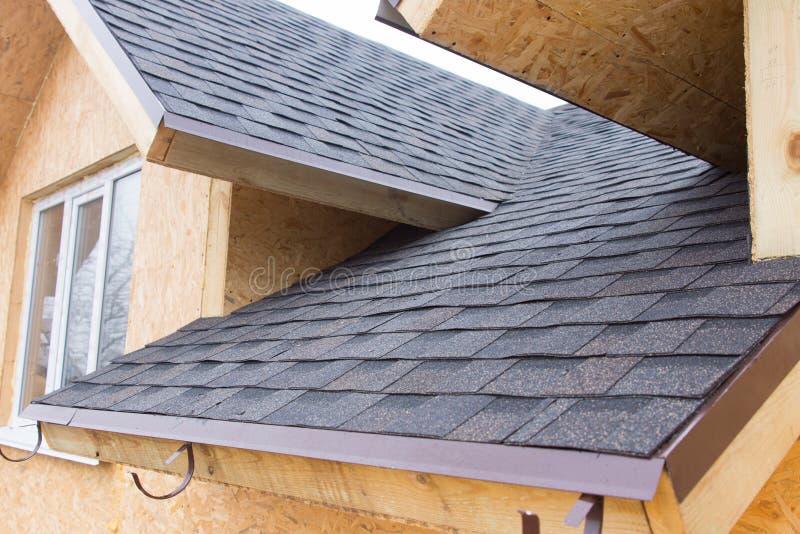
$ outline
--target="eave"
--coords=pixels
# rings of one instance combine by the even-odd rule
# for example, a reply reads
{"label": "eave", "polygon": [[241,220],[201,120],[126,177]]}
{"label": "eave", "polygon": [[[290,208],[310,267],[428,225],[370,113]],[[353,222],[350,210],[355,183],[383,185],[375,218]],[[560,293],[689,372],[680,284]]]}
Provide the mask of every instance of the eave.
{"label": "eave", "polygon": [[166,112],[141,75],[87,0],[49,0],[50,6],[90,68],[106,91],[134,137],[139,151],[151,162],[315,202],[415,226],[437,230],[462,224],[494,209],[496,203],[307,153],[274,143]]}

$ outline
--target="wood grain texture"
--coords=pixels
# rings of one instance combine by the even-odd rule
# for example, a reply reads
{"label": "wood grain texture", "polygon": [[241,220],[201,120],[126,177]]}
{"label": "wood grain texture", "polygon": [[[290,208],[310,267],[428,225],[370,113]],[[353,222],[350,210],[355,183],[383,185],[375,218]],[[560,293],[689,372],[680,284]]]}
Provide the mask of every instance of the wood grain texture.
{"label": "wood grain texture", "polygon": [[[744,169],[746,156],[745,113],[742,103],[741,60],[741,11],[734,0],[674,0],[666,2],[643,0],[584,1],[578,0],[440,0],[426,25],[413,27],[423,38],[467,56],[694,155],[728,168]],[[413,15],[426,0],[402,0],[398,7],[413,20],[427,20]]]}
{"label": "wood grain texture", "polygon": [[[3,509],[3,528],[11,532],[79,532],[88,534],[206,532],[222,533],[265,534],[347,533],[360,534],[433,534],[437,531],[279,497],[255,490],[197,480],[181,495],[170,501],[153,501],[142,496],[135,488],[125,466],[106,463],[93,467],[39,455],[25,464],[0,463],[0,499],[9,505]],[[175,475],[139,470],[144,484],[156,491],[169,491],[177,482]]]}
{"label": "wood grain texture", "polygon": [[208,226],[206,241],[204,281],[201,314],[205,317],[211,317],[223,315],[225,311],[226,272],[227,268],[232,192],[232,183],[216,179],[212,179],[210,184]]}
{"label": "wood grain texture", "polygon": [[794,444],[775,471],[733,528],[732,533],[737,534],[800,534],[800,440]]}
{"label": "wood grain texture", "polygon": [[31,202],[59,188],[81,179],[105,166],[130,156],[133,139],[121,122],[103,89],[97,84],[77,51],[68,39],[64,39],[54,57],[52,66],[23,132],[20,136],[5,177],[0,182],[0,260],[0,344],[4,352],[0,372],[0,422],[5,422],[10,414],[15,360],[19,338],[24,282],[25,263],[29,237]]}
{"label": "wood grain texture", "polygon": [[394,226],[391,222],[376,218],[248,187],[234,186],[231,208],[225,299],[225,314],[268,294],[289,286],[301,279],[342,261],[365,248]]}
{"label": "wood grain texture", "polygon": [[212,179],[206,177],[171,169],[147,162],[143,165],[142,172],[136,242],[133,265],[126,351],[131,351],[172,332],[202,315]]}
{"label": "wood grain texture", "polygon": [[158,125],[153,124],[143,105],[115,64],[111,57],[96,37],[79,12],[72,0],[48,0],[49,5],[57,17],[67,34],[86,62],[96,80],[106,92],[122,120],[135,140],[137,146],[142,154],[147,154],[155,136]]}
{"label": "wood grain texture", "polygon": [[749,156],[749,177],[752,243],[752,254],[755,259],[800,255],[800,4],[795,0],[747,0],[745,4],[747,37],[746,41]]}
{"label": "wood grain texture", "polygon": [[0,180],[2,180],[13,155],[15,147],[57,51],[65,35],[58,21],[52,13],[45,0],[13,0],[0,3]]}
{"label": "wood grain texture", "polygon": [[[563,519],[579,496],[573,493],[493,483],[275,454],[195,444],[196,478],[259,489],[273,495],[394,520],[407,524],[448,531],[487,533],[518,532],[521,524],[517,509],[534,510],[542,520],[542,532],[577,532],[581,530],[564,526]],[[182,474],[186,468],[185,456],[169,466],[162,463],[181,443],[170,441],[80,429],[47,424],[48,442],[58,450],[69,451],[110,461]],[[611,498],[606,500],[605,531],[624,534],[650,532],[641,502]]]}
{"label": "wood grain texture", "polygon": [[651,501],[647,501],[643,503],[645,511],[651,531],[655,534],[684,534],[683,520],[681,516],[679,504],[671,481],[668,473],[665,470],[661,477],[654,497]]}
{"label": "wood grain texture", "polygon": [[800,364],[798,364],[781,383],[682,502],[680,508],[687,533],[725,533],[730,531],[778,466],[800,435],[800,378]]}

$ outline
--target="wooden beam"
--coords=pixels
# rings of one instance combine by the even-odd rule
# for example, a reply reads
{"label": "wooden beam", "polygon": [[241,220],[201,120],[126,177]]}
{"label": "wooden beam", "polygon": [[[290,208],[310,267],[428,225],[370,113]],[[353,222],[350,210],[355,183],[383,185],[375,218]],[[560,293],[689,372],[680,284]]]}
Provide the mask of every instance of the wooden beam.
{"label": "wooden beam", "polygon": [[[485,212],[474,208],[416,193],[403,191],[388,185],[356,178],[340,173],[302,164],[183,132],[160,127],[154,147],[161,147],[168,142],[168,148],[148,155],[148,159],[170,167],[227,180],[247,186],[260,188],[284,195],[398,222],[430,229],[442,229],[462,224],[475,218]],[[158,154],[163,154],[163,160],[158,160]]]}
{"label": "wooden beam", "polygon": [[800,533],[800,441],[796,441],[778,467],[734,527],[733,532],[768,534],[772,532]]}
{"label": "wooden beam", "polygon": [[747,36],[746,40],[749,153],[749,181],[751,214],[752,252],[755,259],[800,255],[800,3],[795,0],[745,0]]}
{"label": "wooden beam", "polygon": [[201,315],[205,318],[224,315],[225,307],[226,280],[230,219],[231,214],[232,184],[226,180],[210,179],[208,227],[206,242],[204,278]]}
{"label": "wooden beam", "polygon": [[682,502],[680,508],[687,533],[729,532],[800,435],[800,369],[799,363],[792,370]]}
{"label": "wooden beam", "polygon": [[644,507],[648,522],[653,534],[682,534],[685,532],[678,502],[669,474],[665,471],[661,477],[654,498],[650,501],[644,502]]}
{"label": "wooden beam", "polygon": [[742,71],[742,12],[739,0],[674,0],[668,3],[657,0],[438,0],[402,0],[397,7],[422,38],[453,50],[696,156],[731,169],[744,169],[746,150]]}
{"label": "wooden beam", "polygon": [[[543,533],[581,532],[563,525],[565,516],[577,499],[579,494],[373,467],[198,444],[195,448],[196,476],[203,479],[262,490],[272,494],[339,509],[380,516],[405,523],[451,531],[485,533],[518,532],[520,528],[519,508],[535,511],[541,517]],[[46,440],[54,448],[108,461],[181,474],[186,470],[185,457],[167,467],[162,462],[180,446],[179,442],[87,430],[45,423]],[[650,533],[641,501],[607,498],[605,513],[606,532],[625,533]]]}
{"label": "wooden beam", "polygon": [[108,95],[118,113],[129,130],[142,154],[147,154],[155,136],[157,126],[149,116],[144,104],[124,76],[103,43],[98,38],[93,29],[80,11],[75,2],[84,0],[47,0],[50,6],[88,66]]}

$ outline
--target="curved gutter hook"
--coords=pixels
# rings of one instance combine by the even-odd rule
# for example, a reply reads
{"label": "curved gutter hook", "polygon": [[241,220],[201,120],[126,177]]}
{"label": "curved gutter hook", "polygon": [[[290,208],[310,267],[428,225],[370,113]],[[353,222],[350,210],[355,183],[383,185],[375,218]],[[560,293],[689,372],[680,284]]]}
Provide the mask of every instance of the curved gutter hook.
{"label": "curved gutter hook", "polygon": [[187,450],[188,460],[188,468],[187,473],[182,482],[176,489],[166,494],[158,496],[152,494],[143,488],[137,473],[131,473],[132,478],[137,489],[146,496],[152,499],[163,500],[171,498],[176,496],[186,489],[193,476],[195,466],[192,443],[185,443],[165,461],[165,464],[170,464],[178,457],[183,450]]}
{"label": "curved gutter hook", "polygon": [[41,425],[41,421],[37,421],[37,440],[35,445],[32,451],[24,457],[16,459],[6,456],[0,448],[0,456],[7,461],[16,463],[21,462],[27,461],[37,454],[38,451],[41,446],[43,438],[42,428]]}

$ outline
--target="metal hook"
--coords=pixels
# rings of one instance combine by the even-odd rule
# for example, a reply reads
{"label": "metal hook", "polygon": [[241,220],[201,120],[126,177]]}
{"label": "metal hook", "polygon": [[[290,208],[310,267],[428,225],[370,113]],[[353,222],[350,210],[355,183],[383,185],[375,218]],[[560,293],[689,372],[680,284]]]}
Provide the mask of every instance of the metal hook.
{"label": "metal hook", "polygon": [[168,499],[176,496],[186,489],[193,476],[195,466],[192,443],[186,442],[164,462],[168,465],[173,462],[180,454],[183,450],[187,450],[188,460],[188,468],[187,473],[182,483],[174,490],[164,495],[158,496],[151,494],[143,488],[137,473],[131,473],[134,483],[138,490],[146,496],[152,499],[161,500]]}
{"label": "metal hook", "polygon": [[37,420],[37,432],[38,434],[36,443],[32,451],[24,457],[16,459],[6,456],[0,448],[0,456],[7,461],[17,463],[26,461],[30,459],[36,455],[42,443],[43,437],[41,422]]}

